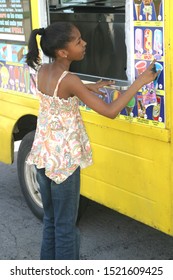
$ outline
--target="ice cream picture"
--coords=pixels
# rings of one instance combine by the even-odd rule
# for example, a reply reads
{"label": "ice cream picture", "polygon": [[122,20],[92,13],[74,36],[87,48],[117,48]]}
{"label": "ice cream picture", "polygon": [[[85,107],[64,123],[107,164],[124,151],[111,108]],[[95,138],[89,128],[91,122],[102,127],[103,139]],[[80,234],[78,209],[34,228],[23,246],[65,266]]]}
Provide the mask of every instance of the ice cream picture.
{"label": "ice cream picture", "polygon": [[138,116],[140,118],[144,118],[146,114],[146,109],[144,105],[143,104],[143,97],[140,95],[138,95],[137,98],[137,102]]}
{"label": "ice cream picture", "polygon": [[137,73],[137,77],[138,76],[144,72],[146,70],[147,66],[147,62],[145,61],[138,61],[137,63],[136,61],[135,68]]}
{"label": "ice cream picture", "polygon": [[14,90],[15,86],[14,75],[14,68],[13,70],[14,66],[10,65],[9,68],[9,73],[10,77],[9,82],[10,85],[12,90]]}
{"label": "ice cream picture", "polygon": [[0,72],[1,82],[1,86],[2,88],[6,88],[7,90],[8,86],[9,78],[9,73],[8,69],[4,64],[0,62]]}
{"label": "ice cream picture", "polygon": [[136,17],[138,21],[140,18],[140,13],[142,0],[134,0],[135,5]]}
{"label": "ice cream picture", "polygon": [[154,9],[156,17],[156,20],[161,20],[160,9],[162,0],[153,0]]}
{"label": "ice cream picture", "polygon": [[144,5],[143,12],[145,16],[146,20],[146,21],[151,20],[152,16],[152,8],[151,4],[152,0],[142,0]]}
{"label": "ice cream picture", "polygon": [[136,100],[134,96],[128,103],[125,108],[127,116],[134,116],[132,115],[133,113],[132,112],[134,108],[136,101]]}
{"label": "ice cream picture", "polygon": [[160,116],[160,112],[161,102],[161,97],[159,96],[157,96],[157,104],[153,106],[153,117],[152,115],[153,119],[153,120],[158,121]]}
{"label": "ice cream picture", "polygon": [[3,59],[1,60],[6,60],[7,58],[7,47],[5,44],[4,46],[0,48],[0,60]]}
{"label": "ice cream picture", "polygon": [[142,29],[138,28],[135,30],[135,50],[137,51],[136,56],[138,58],[140,58],[143,52],[143,33]]}
{"label": "ice cream picture", "polygon": [[145,59],[152,59],[152,30],[148,29],[145,29],[144,32],[144,48],[146,52],[146,54],[144,56]]}
{"label": "ice cream picture", "polygon": [[142,98],[143,98],[142,102],[146,109],[148,106],[155,105],[157,104],[156,94],[156,91],[154,85],[154,83],[152,82],[149,84],[145,85],[142,89]]}
{"label": "ice cream picture", "polygon": [[14,68],[14,79],[17,92],[18,91],[20,91],[19,85],[20,73],[19,68],[20,67],[16,66]]}
{"label": "ice cream picture", "polygon": [[147,68],[154,59],[155,61],[152,69],[153,73],[159,72],[153,81],[143,86],[137,94],[136,97],[130,100],[123,111],[123,114],[126,116],[125,119],[135,122],[162,127],[164,122],[165,90],[165,53],[164,15],[165,17],[164,1],[160,0],[133,0],[133,62],[133,74],[135,79],[139,77]]}
{"label": "ice cream picture", "polygon": [[154,83],[154,85],[155,89],[159,89],[157,88],[162,89],[163,87],[163,86],[160,82],[159,84],[159,80],[162,70],[163,72],[163,67],[161,63],[157,62],[155,62],[155,65],[156,71],[160,71],[160,72],[156,78],[153,83]]}
{"label": "ice cream picture", "polygon": [[161,60],[162,52],[163,40],[162,31],[158,29],[155,29],[154,34],[154,51],[156,52],[154,56],[156,60]]}

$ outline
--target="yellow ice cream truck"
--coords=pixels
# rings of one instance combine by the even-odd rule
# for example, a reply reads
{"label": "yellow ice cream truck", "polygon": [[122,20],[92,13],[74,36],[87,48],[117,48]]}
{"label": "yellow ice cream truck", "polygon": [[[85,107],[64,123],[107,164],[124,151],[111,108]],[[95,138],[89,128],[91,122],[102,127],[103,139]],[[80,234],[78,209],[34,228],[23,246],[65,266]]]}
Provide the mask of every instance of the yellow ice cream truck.
{"label": "yellow ice cream truck", "polygon": [[[115,80],[115,86],[101,89],[106,93],[105,101],[110,102],[128,88],[129,84],[147,67],[155,57],[157,61],[156,70],[160,69],[160,74],[157,80],[148,85],[144,86],[114,120],[106,118],[94,112],[84,104],[80,104],[81,113],[92,145],[94,165],[81,171],[81,197],[97,202],[168,234],[173,236],[173,168],[172,164],[173,152],[172,140],[173,136],[173,118],[172,114],[173,106],[173,24],[171,14],[173,4],[172,0],[108,0],[84,1],[64,0],[60,1],[32,0],[0,0],[0,161],[9,164],[13,164],[14,152],[14,142],[20,140],[17,163],[20,184],[28,205],[36,216],[41,218],[43,213],[38,184],[36,180],[35,169],[25,163],[31,147],[36,126],[39,103],[35,93],[35,72],[26,65],[25,60],[29,35],[32,29],[46,26],[50,23],[57,21],[71,21],[78,26],[87,45],[86,56],[82,62],[72,63],[70,70],[80,76],[83,81],[95,82],[100,79],[108,79]],[[42,61],[46,61],[44,55]]]}

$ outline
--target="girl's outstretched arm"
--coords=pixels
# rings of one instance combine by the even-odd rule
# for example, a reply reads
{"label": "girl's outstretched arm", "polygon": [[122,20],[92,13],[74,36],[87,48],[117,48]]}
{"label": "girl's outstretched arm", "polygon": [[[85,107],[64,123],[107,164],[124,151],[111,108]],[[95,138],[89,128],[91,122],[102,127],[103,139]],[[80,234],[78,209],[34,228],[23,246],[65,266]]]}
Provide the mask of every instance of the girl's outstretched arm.
{"label": "girl's outstretched arm", "polygon": [[159,72],[155,73],[153,70],[155,61],[153,61],[150,65],[134,82],[128,89],[127,91],[119,96],[119,98],[108,104],[98,97],[98,96],[91,93],[76,75],[72,74],[69,74],[66,81],[66,87],[68,87],[72,94],[77,96],[80,100],[90,108],[100,114],[109,118],[114,119],[122,110],[132,98],[141,88],[143,86],[153,81],[157,76]]}

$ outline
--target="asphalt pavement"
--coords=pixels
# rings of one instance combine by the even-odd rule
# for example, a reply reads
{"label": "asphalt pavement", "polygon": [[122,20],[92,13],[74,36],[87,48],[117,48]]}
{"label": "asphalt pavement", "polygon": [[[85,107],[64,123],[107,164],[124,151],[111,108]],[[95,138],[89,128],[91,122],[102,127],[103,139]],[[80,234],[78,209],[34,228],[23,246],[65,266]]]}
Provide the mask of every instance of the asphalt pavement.
{"label": "asphalt pavement", "polygon": [[[84,260],[173,260],[173,237],[167,235],[125,216],[94,202],[90,202],[85,212],[80,221],[79,225],[81,233],[81,259]],[[6,165],[0,162],[0,260],[39,260],[39,254],[42,231],[42,222],[35,217],[27,206],[20,189],[17,174],[16,160],[17,152],[15,153],[15,162],[11,165]]]}

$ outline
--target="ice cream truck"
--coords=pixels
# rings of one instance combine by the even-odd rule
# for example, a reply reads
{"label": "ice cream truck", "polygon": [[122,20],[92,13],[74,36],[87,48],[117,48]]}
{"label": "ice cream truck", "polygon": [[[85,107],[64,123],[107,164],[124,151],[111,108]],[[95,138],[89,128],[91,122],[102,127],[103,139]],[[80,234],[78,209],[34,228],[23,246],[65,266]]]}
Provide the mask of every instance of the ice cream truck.
{"label": "ice cream truck", "polygon": [[[26,65],[25,60],[29,35],[32,29],[46,26],[50,23],[58,21],[71,21],[80,29],[83,38],[87,43],[86,57],[81,61],[72,63],[70,70],[78,75],[83,82],[95,82],[101,79],[115,81],[115,85],[101,89],[106,93],[104,102],[110,102],[124,92],[135,79],[143,72],[153,59],[156,59],[155,68],[161,72],[156,80],[140,89],[136,95],[119,114],[116,119],[112,120],[102,116],[93,111],[81,102],[80,109],[92,146],[94,165],[82,170],[81,179],[81,207],[89,200],[95,201],[167,234],[173,236],[173,148],[172,144],[173,136],[173,64],[173,24],[171,14],[173,10],[173,0],[97,0],[93,1],[81,0],[77,1],[73,0],[51,1],[41,0],[0,0],[0,161],[12,165],[14,158],[14,143],[20,140],[17,162],[19,181],[25,198],[30,208],[37,217],[42,218],[43,212],[38,183],[36,179],[36,171],[34,166],[27,166],[26,161],[32,145],[36,126],[39,103],[36,95],[35,84],[36,73]],[[43,62],[49,61],[42,55]]]}

